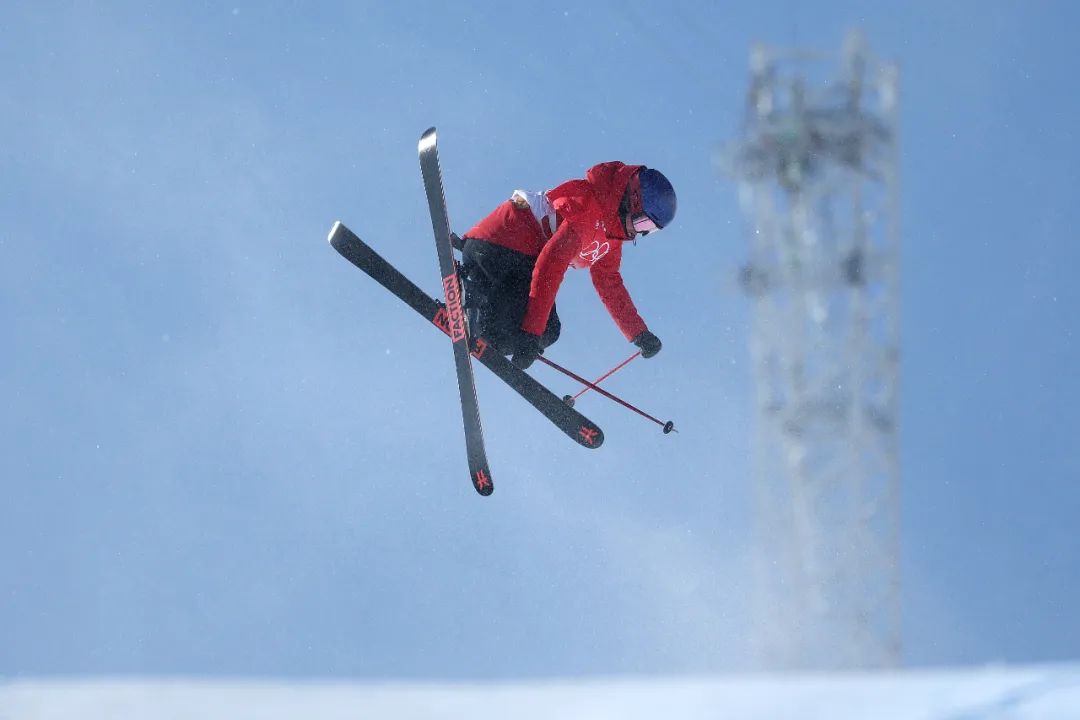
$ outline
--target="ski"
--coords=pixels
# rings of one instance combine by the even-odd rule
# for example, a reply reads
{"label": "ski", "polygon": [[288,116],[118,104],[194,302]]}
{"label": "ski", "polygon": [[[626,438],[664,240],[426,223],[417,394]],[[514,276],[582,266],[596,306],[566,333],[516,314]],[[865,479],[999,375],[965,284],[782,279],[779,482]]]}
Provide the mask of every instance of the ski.
{"label": "ski", "polygon": [[471,479],[476,491],[482,495],[490,495],[493,490],[493,482],[487,461],[470,353],[470,342],[462,303],[461,290],[450,232],[450,228],[438,156],[435,127],[423,133],[418,145],[419,160],[433,228],[444,295],[447,327],[452,343],[463,418],[466,447]]}
{"label": "ski", "polygon": [[[488,352],[486,343],[482,337],[474,339],[473,356],[540,412],[569,437],[586,448],[599,448],[605,436],[600,428],[527,373],[513,365],[507,358],[495,352]],[[447,335],[451,333],[445,306],[427,294],[377,253],[341,222],[336,222],[331,230],[328,238],[331,246],[352,264],[367,274]]]}

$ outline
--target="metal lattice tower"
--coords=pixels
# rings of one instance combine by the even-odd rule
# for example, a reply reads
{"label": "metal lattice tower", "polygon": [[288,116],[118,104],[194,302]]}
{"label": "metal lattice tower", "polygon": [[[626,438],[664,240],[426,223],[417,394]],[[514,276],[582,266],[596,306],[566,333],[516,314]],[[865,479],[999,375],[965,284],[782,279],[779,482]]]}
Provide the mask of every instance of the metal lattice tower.
{"label": "metal lattice tower", "polygon": [[757,47],[753,51],[744,133],[733,156],[740,200],[750,224],[750,259],[739,278],[753,305],[751,352],[756,386],[754,454],[755,496],[759,548],[756,635],[761,664],[772,669],[836,669],[896,666],[899,662],[899,484],[897,408],[898,374],[897,69],[870,56],[859,32],[850,34],[841,54],[819,55]]}

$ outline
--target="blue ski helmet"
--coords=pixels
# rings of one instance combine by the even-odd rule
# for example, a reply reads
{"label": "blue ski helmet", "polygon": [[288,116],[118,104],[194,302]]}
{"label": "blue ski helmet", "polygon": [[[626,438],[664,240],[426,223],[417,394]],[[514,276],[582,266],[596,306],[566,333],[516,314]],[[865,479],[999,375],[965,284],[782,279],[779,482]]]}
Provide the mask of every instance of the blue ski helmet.
{"label": "blue ski helmet", "polygon": [[635,230],[643,234],[666,227],[674,219],[677,204],[675,192],[670,182],[660,171],[650,168],[642,168],[637,175],[640,188],[641,209],[632,217]]}

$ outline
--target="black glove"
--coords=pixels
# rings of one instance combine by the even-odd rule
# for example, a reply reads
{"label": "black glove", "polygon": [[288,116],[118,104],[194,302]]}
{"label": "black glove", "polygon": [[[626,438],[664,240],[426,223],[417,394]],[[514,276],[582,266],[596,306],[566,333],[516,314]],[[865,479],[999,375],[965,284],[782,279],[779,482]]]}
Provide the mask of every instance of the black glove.
{"label": "black glove", "polygon": [[662,343],[658,337],[648,330],[645,330],[631,341],[641,350],[642,357],[647,359],[652,357],[659,353],[662,347]]}
{"label": "black glove", "polygon": [[531,366],[536,359],[541,353],[541,338],[527,333],[522,333],[511,359],[511,362],[517,367],[524,370]]}

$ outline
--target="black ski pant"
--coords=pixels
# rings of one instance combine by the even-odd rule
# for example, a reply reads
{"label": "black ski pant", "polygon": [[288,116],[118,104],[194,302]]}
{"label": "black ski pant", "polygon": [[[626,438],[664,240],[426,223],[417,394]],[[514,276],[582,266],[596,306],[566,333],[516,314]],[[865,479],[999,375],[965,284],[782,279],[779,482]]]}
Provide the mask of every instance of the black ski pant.
{"label": "black ski pant", "polygon": [[[473,238],[464,238],[462,273],[465,306],[471,334],[482,337],[501,354],[508,355],[515,353],[526,333],[520,328],[528,306],[531,281],[536,258],[496,244]],[[553,305],[544,333],[541,337],[541,347],[546,348],[557,341],[561,330],[561,323]]]}

